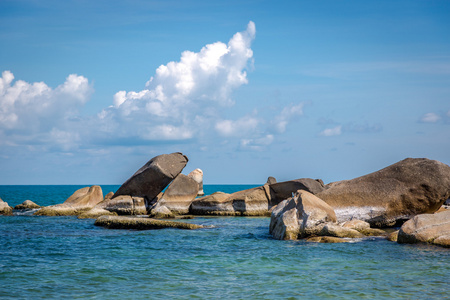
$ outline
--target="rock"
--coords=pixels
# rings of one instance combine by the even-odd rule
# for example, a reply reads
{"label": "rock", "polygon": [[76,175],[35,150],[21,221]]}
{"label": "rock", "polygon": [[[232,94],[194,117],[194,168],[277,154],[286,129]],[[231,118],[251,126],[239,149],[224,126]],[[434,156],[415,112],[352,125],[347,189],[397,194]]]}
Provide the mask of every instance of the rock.
{"label": "rock", "polygon": [[308,237],[306,240],[307,242],[326,243],[343,243],[348,242],[350,241],[343,238],[342,238],[327,236],[316,236],[312,237]]}
{"label": "rock", "polygon": [[336,224],[325,224],[325,225],[321,227],[320,232],[314,232],[314,234],[321,236],[330,236],[344,238],[361,238],[365,235],[356,230],[339,226]]}
{"label": "rock", "polygon": [[78,215],[78,219],[96,219],[104,215],[115,216],[119,215],[115,212],[112,212],[102,208],[96,207],[95,207],[91,209]]}
{"label": "rock", "polygon": [[303,178],[294,180],[275,183],[269,185],[269,192],[267,196],[269,200],[270,207],[274,206],[286,199],[290,197],[299,190],[303,190],[307,191],[312,194],[316,194],[324,190],[324,186],[318,181],[313,179],[307,178]]}
{"label": "rock", "polygon": [[169,210],[166,206],[157,204],[151,211],[150,216],[152,218],[162,219],[169,218],[175,218],[175,216],[170,209]]}
{"label": "rock", "polygon": [[450,247],[450,210],[449,210],[435,214],[422,214],[414,217],[403,224],[398,233],[398,243],[427,243],[446,247]]}
{"label": "rock", "polygon": [[112,192],[110,192],[105,196],[104,200],[112,199],[114,195],[114,192],[110,191]]}
{"label": "rock", "polygon": [[270,234],[276,239],[294,240],[303,237],[307,237],[313,235],[333,235],[331,234],[322,234],[323,227],[327,224],[336,222],[336,216],[332,208],[322,200],[310,193],[302,190],[298,190],[295,196],[281,202],[278,206],[273,209],[271,216],[271,220],[269,230]]}
{"label": "rock", "polygon": [[105,227],[111,229],[135,229],[139,230],[158,229],[167,228],[190,229],[196,229],[203,228],[203,226],[194,224],[178,222],[161,220],[157,220],[149,218],[136,217],[114,216],[101,216],[95,221],[94,225],[99,226]]}
{"label": "rock", "polygon": [[174,178],[178,176],[186,165],[189,159],[181,153],[173,153],[171,154],[165,154],[157,156],[153,158],[143,166],[123,184],[116,192],[113,197],[114,198],[120,196],[143,197],[148,205]]}
{"label": "rock", "polygon": [[174,214],[180,215],[189,213],[189,209],[192,202],[196,197],[199,191],[199,186],[197,182],[192,178],[183,174],[179,174],[171,183],[161,197],[156,204],[163,205],[167,208]]}
{"label": "rock", "polygon": [[370,223],[371,227],[382,227],[393,226],[398,222],[402,222],[418,214],[435,212],[450,195],[450,167],[440,162],[422,158],[408,158],[376,172],[350,180],[340,181],[328,184],[323,191],[315,194],[329,204],[335,211],[339,222],[356,218]]}
{"label": "rock", "polygon": [[20,204],[15,206],[14,209],[21,210],[23,210],[36,209],[41,207],[32,201],[30,200],[25,200],[24,202]]}
{"label": "rock", "polygon": [[230,194],[221,192],[216,192],[212,194],[201,198],[199,198],[194,200],[191,204],[190,209],[190,213],[196,215],[236,215],[232,207],[231,203],[226,201]]}
{"label": "rock", "polygon": [[386,238],[388,241],[397,242],[399,230],[393,232],[391,232]]}
{"label": "rock", "polygon": [[13,215],[13,208],[9,206],[7,202],[3,201],[0,197],[0,215],[4,215],[8,216]]}
{"label": "rock", "polygon": [[198,196],[202,196],[204,195],[203,186],[203,172],[202,170],[197,168],[198,169],[196,169],[188,174],[188,178],[189,177],[195,180],[198,184]]}
{"label": "rock", "polygon": [[370,229],[370,224],[364,221],[353,219],[354,220],[347,221],[342,224],[342,227],[353,229],[360,231],[368,229]]}
{"label": "rock", "polygon": [[121,195],[110,199],[108,199],[103,201],[94,207],[94,209],[103,209],[108,211],[117,213],[119,215],[147,215],[147,207],[145,201],[143,197],[134,197],[127,195]]}
{"label": "rock", "polygon": [[36,215],[55,216],[78,215],[93,208],[96,204],[100,203],[103,199],[103,195],[101,187],[94,185],[94,186],[82,188],[74,192],[64,203],[51,206],[43,207],[34,214]]}
{"label": "rock", "polygon": [[270,176],[269,176],[266,182],[267,185],[269,185],[277,183],[276,179],[274,177]]}

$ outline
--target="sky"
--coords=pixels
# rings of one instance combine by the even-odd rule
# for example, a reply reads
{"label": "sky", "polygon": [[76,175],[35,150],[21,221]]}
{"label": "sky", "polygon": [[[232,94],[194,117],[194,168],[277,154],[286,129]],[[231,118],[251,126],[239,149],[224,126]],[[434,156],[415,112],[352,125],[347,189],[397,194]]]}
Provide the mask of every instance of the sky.
{"label": "sky", "polygon": [[204,170],[204,184],[264,184],[270,175],[281,181],[302,178],[319,178],[327,182],[355,178],[375,171],[408,157],[424,157],[450,164],[450,1],[444,1],[199,1],[98,1],[0,0],[0,184],[121,184],[153,156],[180,151],[189,158],[184,174],[198,168]]}

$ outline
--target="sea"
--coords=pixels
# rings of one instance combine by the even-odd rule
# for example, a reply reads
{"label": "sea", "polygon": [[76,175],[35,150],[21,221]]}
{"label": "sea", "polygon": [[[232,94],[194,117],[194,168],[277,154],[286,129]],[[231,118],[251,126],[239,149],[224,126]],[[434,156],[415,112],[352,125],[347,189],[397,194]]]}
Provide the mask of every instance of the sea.
{"label": "sea", "polygon": [[[113,230],[95,226],[92,219],[78,219],[72,216],[62,217],[33,216],[31,212],[17,212],[12,216],[0,216],[0,299],[230,299],[450,299],[450,249],[426,245],[409,245],[399,244],[377,237],[357,239],[349,243],[331,244],[311,243],[303,241],[281,241],[272,239],[269,233],[270,217],[198,217],[184,221],[208,226],[204,229],[194,230],[166,229],[154,230]],[[36,186],[0,186],[0,198],[14,206],[28,199],[42,206],[63,203],[74,191],[85,186],[40,185]],[[205,194],[221,191],[229,193],[249,188],[254,185],[204,185]],[[104,194],[118,189],[119,185],[101,185]]]}

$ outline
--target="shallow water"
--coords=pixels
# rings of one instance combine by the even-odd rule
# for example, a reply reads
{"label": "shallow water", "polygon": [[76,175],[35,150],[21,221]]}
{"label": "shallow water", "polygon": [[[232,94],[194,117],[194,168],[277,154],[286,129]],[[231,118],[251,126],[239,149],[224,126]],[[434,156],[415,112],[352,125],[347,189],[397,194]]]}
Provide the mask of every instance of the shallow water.
{"label": "shallow water", "polygon": [[[214,227],[198,230],[186,230],[168,229],[143,231],[125,230],[110,230],[94,226],[94,220],[79,220],[75,217],[44,217],[17,215],[11,217],[0,216],[0,299],[23,298],[139,298],[214,299],[221,298],[244,299],[248,298],[263,299],[331,298],[335,299],[374,298],[443,299],[449,298],[450,253],[448,249],[432,246],[402,245],[377,238],[370,238],[347,244],[319,244],[300,241],[279,241],[271,239],[268,233],[269,218],[223,217],[199,218],[185,221]],[[28,192],[35,190],[33,195],[47,195],[49,203],[62,196],[62,202],[79,187],[70,188],[54,186],[49,188],[30,187]],[[0,197],[13,206],[33,197],[8,201],[4,185],[0,190]],[[230,186],[216,186],[212,189],[233,191]],[[237,190],[243,187],[233,187]]]}

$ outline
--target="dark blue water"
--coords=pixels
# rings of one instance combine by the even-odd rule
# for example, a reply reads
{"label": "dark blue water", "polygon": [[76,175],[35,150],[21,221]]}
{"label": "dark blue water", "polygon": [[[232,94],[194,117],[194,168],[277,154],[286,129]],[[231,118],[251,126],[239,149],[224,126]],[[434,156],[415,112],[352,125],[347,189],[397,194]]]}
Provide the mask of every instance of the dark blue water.
{"label": "dark blue water", "polygon": [[[370,238],[347,244],[318,244],[299,241],[279,241],[271,239],[268,233],[269,218],[219,217],[199,218],[185,221],[215,227],[191,231],[172,229],[145,231],[123,230],[110,230],[94,226],[94,220],[79,220],[75,217],[44,217],[16,215],[12,217],[0,216],[0,299],[72,298],[121,299],[220,299],[224,298],[239,299],[293,299],[306,298],[355,299],[394,298],[417,299],[449,299],[450,253],[448,249],[431,246],[401,245],[378,238]],[[29,199],[41,205],[48,205],[62,202],[81,186],[0,186],[0,197],[13,206]],[[250,186],[205,186],[205,192],[210,193],[219,190],[227,192],[248,188]],[[102,186],[105,194],[110,190],[114,191],[119,186]]]}

